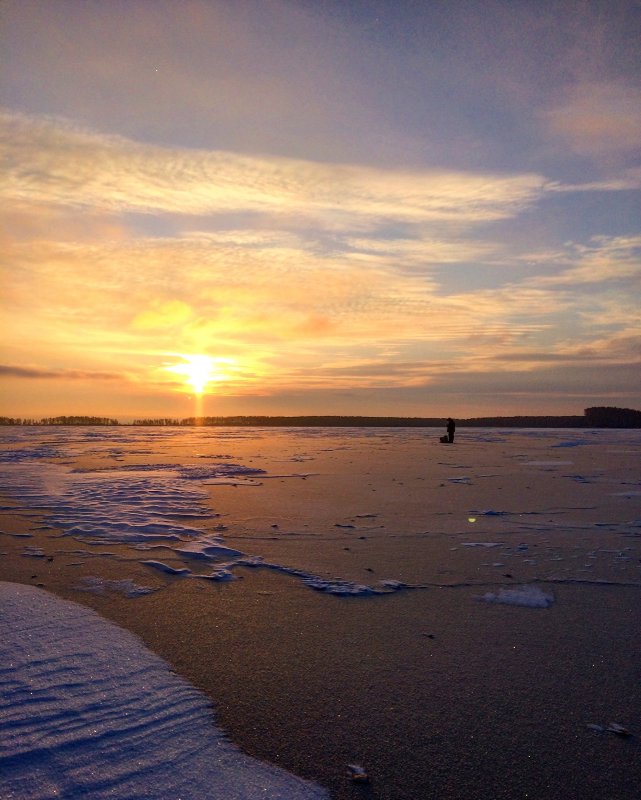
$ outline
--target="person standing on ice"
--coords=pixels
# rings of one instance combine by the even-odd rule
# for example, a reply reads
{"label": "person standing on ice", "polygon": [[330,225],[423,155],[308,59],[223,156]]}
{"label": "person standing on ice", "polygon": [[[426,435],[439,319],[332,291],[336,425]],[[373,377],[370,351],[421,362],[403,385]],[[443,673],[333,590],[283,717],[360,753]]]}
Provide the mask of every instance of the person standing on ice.
{"label": "person standing on ice", "polygon": [[447,433],[448,442],[453,444],[454,440],[454,435],[456,427],[454,420],[452,418],[448,418],[446,429]]}

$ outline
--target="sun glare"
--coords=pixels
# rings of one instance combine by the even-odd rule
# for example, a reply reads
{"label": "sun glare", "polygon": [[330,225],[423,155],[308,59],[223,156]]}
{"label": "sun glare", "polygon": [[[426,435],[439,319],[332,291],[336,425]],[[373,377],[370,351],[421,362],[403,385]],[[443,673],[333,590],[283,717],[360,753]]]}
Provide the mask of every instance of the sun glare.
{"label": "sun glare", "polygon": [[228,377],[224,370],[224,365],[229,360],[202,355],[182,355],[183,363],[167,366],[167,370],[182,376],[186,385],[198,396],[203,394],[209,383],[223,381]]}

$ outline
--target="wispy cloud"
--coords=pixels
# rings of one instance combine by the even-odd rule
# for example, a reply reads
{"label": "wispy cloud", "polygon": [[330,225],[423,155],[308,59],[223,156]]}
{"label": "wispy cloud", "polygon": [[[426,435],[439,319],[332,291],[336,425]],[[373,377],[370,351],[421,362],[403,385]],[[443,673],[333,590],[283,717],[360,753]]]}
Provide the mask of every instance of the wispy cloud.
{"label": "wispy cloud", "polygon": [[128,139],[81,130],[59,119],[37,119],[5,111],[0,118],[0,149],[9,166],[5,187],[7,200],[16,203],[42,203],[117,212],[134,211],[146,213],[203,214],[250,212],[283,217],[294,214],[331,229],[388,222],[473,224],[512,217],[537,200],[545,182],[537,174],[481,174],[436,170],[405,171],[339,164],[327,164],[274,157],[264,158],[225,152],[162,148],[139,144]]}
{"label": "wispy cloud", "polygon": [[626,236],[618,237],[594,236],[586,243],[568,243],[563,252],[528,254],[525,259],[540,260],[541,263],[552,262],[559,264],[561,268],[553,275],[539,276],[532,280],[540,287],[564,286],[576,290],[585,285],[614,284],[624,281],[630,283],[641,284],[641,236]]}
{"label": "wispy cloud", "polygon": [[637,191],[641,189],[641,168],[629,168],[618,172],[604,179],[584,183],[572,184],[567,183],[565,184],[551,181],[546,184],[546,191],[551,192],[569,193],[584,192],[606,192],[629,191]]}
{"label": "wispy cloud", "polygon": [[0,375],[9,378],[44,380],[83,381],[121,381],[126,379],[125,375],[119,373],[94,370],[62,369],[50,369],[30,366],[0,365]]}

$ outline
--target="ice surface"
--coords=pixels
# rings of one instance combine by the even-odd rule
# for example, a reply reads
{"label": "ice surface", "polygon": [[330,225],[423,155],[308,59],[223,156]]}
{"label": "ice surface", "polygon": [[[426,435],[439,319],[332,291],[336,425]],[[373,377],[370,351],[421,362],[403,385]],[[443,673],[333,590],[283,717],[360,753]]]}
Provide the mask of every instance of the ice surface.
{"label": "ice surface", "polygon": [[40,459],[50,459],[61,458],[63,455],[62,451],[56,449],[45,444],[41,444],[28,447],[0,451],[0,462],[9,464]]}
{"label": "ice surface", "polygon": [[[369,596],[396,591],[405,585],[398,581],[371,586],[337,577],[329,578],[276,563],[269,563],[225,545],[220,537],[205,533],[204,529],[216,516],[206,504],[207,494],[202,487],[214,484],[261,485],[250,476],[259,475],[272,478],[308,477],[301,475],[267,474],[265,470],[227,462],[203,466],[160,463],[75,469],[38,460],[52,455],[53,450],[34,447],[23,450],[33,462],[19,472],[13,464],[7,481],[30,502],[44,509],[46,524],[91,545],[124,544],[137,549],[167,548],[181,558],[193,561],[216,562],[216,567],[206,574],[194,573],[190,568],[179,568],[158,560],[141,560],[142,564],[169,576],[193,577],[217,581],[233,580],[236,567],[257,566],[290,574],[315,591],[341,596]],[[106,585],[83,588],[93,591],[106,590]],[[355,530],[354,524],[343,525],[336,526]],[[214,530],[219,531],[225,526],[216,526]]]}
{"label": "ice surface", "polygon": [[[304,591],[315,610],[351,615],[345,606],[359,606],[356,614],[382,613],[380,631],[410,604],[410,591],[437,614],[459,608],[462,594],[471,624],[489,615],[500,628],[539,618],[554,632],[573,612],[570,602],[584,592],[593,608],[606,585],[608,604],[623,586],[641,586],[638,453],[641,431],[581,432],[586,445],[551,449],[579,438],[566,431],[461,431],[455,449],[442,448],[421,430],[121,430],[0,430],[7,451],[0,459],[0,481],[8,498],[2,507],[3,549],[12,550],[8,568],[39,573],[36,580],[78,591],[77,598],[131,615],[150,602],[136,592],[166,586],[183,603],[191,593],[207,604],[245,592],[224,582],[245,576],[246,592],[258,603],[295,602]],[[253,764],[223,742],[202,697],[163,669],[149,668],[137,657],[139,644],[115,647],[111,638],[32,603],[32,595],[19,597],[21,608],[11,610],[2,595],[0,618],[0,678],[7,702],[2,719],[4,738],[0,798],[33,798],[137,798],[318,797],[313,788],[296,782],[276,790],[268,767],[265,794],[257,786]],[[203,660],[198,638],[176,630],[175,652]],[[273,592],[256,591],[251,567],[283,574]],[[295,463],[313,457],[314,474],[292,475]],[[19,558],[27,543],[37,545],[46,558]],[[576,584],[558,595],[566,607],[552,606],[554,584]],[[373,518],[382,529],[359,542],[359,533]],[[360,750],[345,750],[338,765],[360,758]],[[401,591],[405,594],[377,602],[377,596]],[[102,601],[80,592],[106,592]],[[36,538],[21,541],[22,531],[32,532]],[[221,484],[257,487],[242,491]],[[84,660],[110,653],[102,662]],[[146,570],[140,559],[154,559]],[[221,757],[227,773],[217,770]]]}
{"label": "ice surface", "polygon": [[0,718],[2,722],[0,796],[5,800],[50,800],[54,797],[77,799],[176,800],[180,798],[199,800],[320,800],[329,796],[319,787],[241,753],[215,725],[208,698],[169,670],[168,664],[145,648],[138,638],[82,606],[62,600],[34,587],[0,582]]}
{"label": "ice surface", "polygon": [[[135,428],[102,430],[25,428],[0,430],[5,449],[0,456],[0,480],[14,504],[0,510],[11,517],[21,516],[29,522],[29,533],[5,531],[5,539],[48,530],[47,556],[70,552],[54,548],[57,537],[70,536],[89,548],[88,556],[123,560],[123,578],[128,577],[126,561],[153,550],[157,575],[193,577],[219,581],[232,579],[242,567],[256,566],[289,574],[317,592],[364,597],[392,591],[392,585],[361,583],[366,570],[414,586],[437,581],[435,570],[453,568],[428,557],[426,548],[446,535],[446,552],[458,551],[474,569],[491,566],[484,556],[473,562],[485,548],[500,548],[493,564],[506,562],[520,580],[546,580],[551,562],[565,561],[559,573],[572,580],[592,569],[594,581],[611,577],[612,570],[630,583],[639,582],[636,553],[626,558],[601,558],[594,569],[587,552],[596,542],[580,547],[576,554],[568,551],[577,533],[611,538],[617,535],[638,538],[638,476],[629,471],[616,474],[616,460],[604,467],[601,453],[635,452],[640,435],[633,431],[494,431],[467,429],[461,433],[461,447],[441,462],[443,448],[430,447],[424,431],[405,429],[168,430]],[[281,462],[313,459],[319,462],[319,473],[284,474],[277,468]],[[249,497],[233,498],[221,485],[258,487]],[[553,459],[552,448],[571,445],[576,463]],[[273,486],[292,479],[310,478],[301,503],[296,487]],[[35,560],[46,555],[39,538],[38,549],[23,551]],[[378,530],[361,549],[358,533]],[[543,543],[542,535],[554,536],[553,551]],[[406,548],[416,546],[415,564],[406,555]],[[263,440],[264,452],[258,456],[253,443]],[[540,489],[554,480],[559,492]],[[489,574],[479,573],[479,583],[494,579]],[[311,546],[297,548],[294,543],[305,538]],[[585,502],[585,483],[590,483],[589,504]],[[467,576],[452,573],[452,584]],[[333,461],[344,470],[333,475]],[[377,498],[377,508],[369,506],[372,496]],[[356,464],[350,476],[346,464]],[[417,574],[424,567],[432,575]]]}

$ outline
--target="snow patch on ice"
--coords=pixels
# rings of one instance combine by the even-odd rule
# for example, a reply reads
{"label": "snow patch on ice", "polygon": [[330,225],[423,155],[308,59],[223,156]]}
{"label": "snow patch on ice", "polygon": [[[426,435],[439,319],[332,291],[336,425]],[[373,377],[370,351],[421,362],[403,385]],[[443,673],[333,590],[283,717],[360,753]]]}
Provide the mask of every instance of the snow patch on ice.
{"label": "snow patch on ice", "polygon": [[475,599],[489,603],[503,604],[535,608],[546,608],[554,602],[554,596],[550,593],[543,592],[539,587],[528,585],[514,587],[502,588],[496,593],[489,592],[480,596],[475,596]]}
{"label": "snow patch on ice", "polygon": [[191,574],[191,570],[187,568],[176,568],[159,561],[153,560],[143,560],[139,563],[150,567],[166,574],[173,575],[186,576]]}
{"label": "snow patch on ice", "polygon": [[501,547],[505,543],[499,542],[464,542],[461,546],[468,547],[475,547],[490,548]]}
{"label": "snow patch on ice", "polygon": [[76,590],[88,592],[100,595],[104,595],[110,592],[118,593],[130,598],[142,596],[157,591],[155,588],[138,584],[131,579],[113,580],[106,579],[98,576],[86,576],[81,578],[79,584],[74,587]]}
{"label": "snow patch on ice", "polygon": [[372,586],[349,581],[338,577],[328,578],[316,575],[297,569],[278,564],[259,561],[255,561],[250,564],[246,563],[243,565],[264,567],[285,573],[301,579],[303,584],[317,591],[338,596],[368,596],[388,594],[399,591],[408,585],[392,579],[380,581],[378,585]]}
{"label": "snow patch on ice", "polygon": [[226,567],[221,567],[214,569],[209,575],[201,574],[194,574],[190,577],[219,582],[225,582],[235,580],[238,578]]}
{"label": "snow patch on ice", "polygon": [[176,548],[172,548],[175,553],[184,558],[199,560],[220,560],[234,558],[242,555],[241,551],[223,545],[217,540],[212,541],[210,538],[203,538],[189,543],[182,547]]}
{"label": "snow patch on ice", "polygon": [[264,800],[328,800],[326,791],[277,767],[264,764],[238,750],[213,723],[210,701],[206,696],[171,671],[168,664],[148,650],[137,637],[78,604],[65,601],[34,587],[0,582],[0,710],[4,735],[0,744],[0,797],[16,800],[48,800],[53,797],[111,800],[118,798],[237,800],[260,797]]}
{"label": "snow patch on ice", "polygon": [[532,461],[521,462],[526,466],[566,466],[570,465],[574,463],[573,461],[551,460],[552,461],[540,460],[530,460]]}
{"label": "snow patch on ice", "polygon": [[264,470],[231,463],[221,463],[209,466],[181,466],[176,468],[181,477],[190,480],[204,480],[213,478],[239,477],[244,476],[265,474]]}
{"label": "snow patch on ice", "polygon": [[24,556],[38,558],[42,558],[46,555],[43,549],[38,547],[32,546],[27,546],[23,549],[22,554]]}

